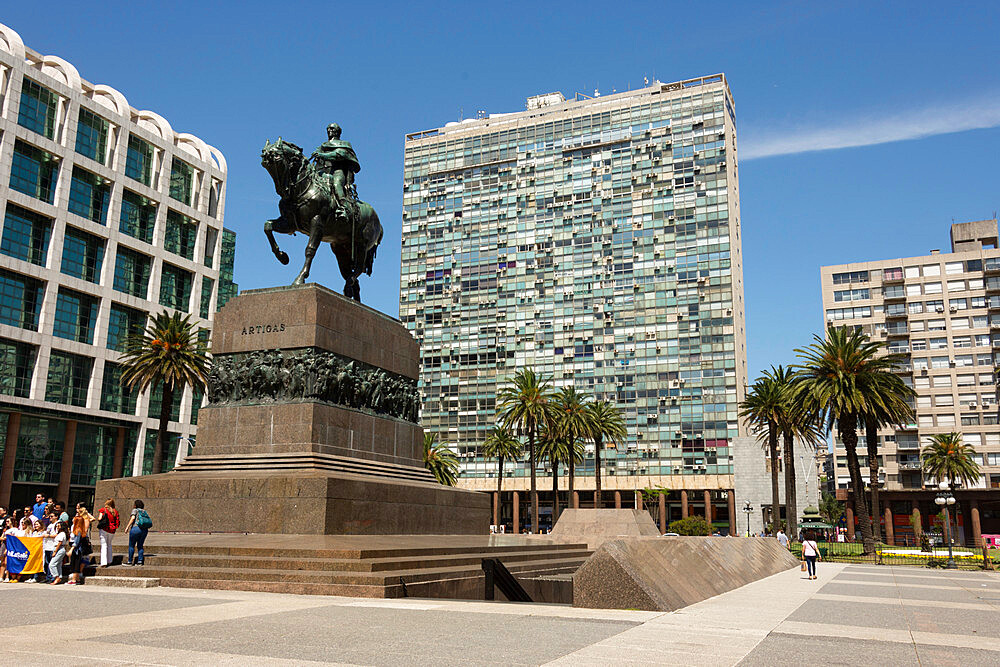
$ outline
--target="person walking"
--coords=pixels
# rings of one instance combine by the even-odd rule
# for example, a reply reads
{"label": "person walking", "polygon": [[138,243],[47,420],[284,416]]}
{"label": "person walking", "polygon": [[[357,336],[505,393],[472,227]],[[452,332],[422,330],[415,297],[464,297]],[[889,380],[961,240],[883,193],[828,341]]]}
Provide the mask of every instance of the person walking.
{"label": "person walking", "polygon": [[803,556],[806,561],[808,572],[808,579],[812,580],[816,580],[816,564],[817,560],[821,560],[821,556],[818,545],[813,538],[812,533],[802,542]]}
{"label": "person walking", "polygon": [[52,539],[54,551],[48,563],[48,570],[52,585],[57,585],[62,583],[63,579],[63,564],[66,554],[66,547],[69,542],[69,537],[67,531],[67,525],[61,521],[56,523],[56,532]]}
{"label": "person walking", "polygon": [[129,536],[129,542],[127,558],[123,564],[130,565],[144,565],[144,543],[152,524],[150,517],[144,508],[143,500],[136,499],[126,529]]}
{"label": "person walking", "polygon": [[100,544],[100,567],[105,568],[113,563],[112,546],[112,539],[120,524],[120,518],[113,499],[108,499],[105,504],[98,512],[98,525]]}
{"label": "person walking", "polygon": [[787,549],[789,545],[789,541],[787,536],[783,530],[784,529],[779,529],[777,536],[777,540],[783,547]]}

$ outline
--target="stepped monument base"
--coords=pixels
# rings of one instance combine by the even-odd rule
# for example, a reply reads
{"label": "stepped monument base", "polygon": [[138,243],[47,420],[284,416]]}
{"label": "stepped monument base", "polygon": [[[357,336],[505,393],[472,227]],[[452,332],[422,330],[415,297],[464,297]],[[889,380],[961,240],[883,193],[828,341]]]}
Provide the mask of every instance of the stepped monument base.
{"label": "stepped monument base", "polygon": [[212,345],[214,364],[209,389],[210,404],[200,410],[196,448],[177,468],[167,473],[100,481],[95,495],[99,499],[112,498],[127,512],[133,499],[143,499],[157,531],[364,535],[488,534],[491,507],[489,495],[440,485],[422,465],[423,433],[417,422],[419,345],[398,321],[313,283],[300,286],[249,290],[229,301],[216,317]]}

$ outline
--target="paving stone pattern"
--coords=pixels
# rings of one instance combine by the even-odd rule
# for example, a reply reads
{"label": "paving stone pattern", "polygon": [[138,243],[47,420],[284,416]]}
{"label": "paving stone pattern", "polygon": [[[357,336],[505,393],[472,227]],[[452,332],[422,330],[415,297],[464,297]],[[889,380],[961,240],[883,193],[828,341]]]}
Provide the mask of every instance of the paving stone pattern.
{"label": "paving stone pattern", "polygon": [[[20,665],[315,665],[320,664],[391,665],[682,665],[1000,665],[1000,576],[993,573],[950,573],[901,568],[820,564],[818,581],[809,581],[797,569],[781,573],[670,613],[581,609],[560,605],[519,604],[417,599],[388,600],[165,588],[136,591],[91,586],[70,587],[18,584],[0,584],[0,603],[5,610],[0,636],[8,662]],[[860,579],[885,584],[861,586],[849,582]],[[40,638],[56,636],[60,641],[44,642]]]}

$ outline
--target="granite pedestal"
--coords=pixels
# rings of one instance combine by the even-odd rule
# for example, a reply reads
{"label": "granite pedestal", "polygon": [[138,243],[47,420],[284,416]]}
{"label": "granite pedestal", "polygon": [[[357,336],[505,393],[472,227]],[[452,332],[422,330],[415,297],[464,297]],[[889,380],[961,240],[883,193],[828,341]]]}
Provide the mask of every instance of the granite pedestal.
{"label": "granite pedestal", "polygon": [[[353,535],[483,534],[489,531],[490,503],[489,495],[440,485],[422,465],[423,431],[405,415],[337,403],[304,389],[298,395],[279,387],[262,396],[255,385],[219,401],[210,386],[213,402],[200,410],[196,447],[178,468],[168,473],[101,481],[97,488],[97,499],[113,498],[127,512],[135,498],[143,499],[158,531],[225,532]],[[333,356],[401,385],[416,386],[420,348],[407,330],[396,320],[315,284],[296,287],[250,290],[231,300],[216,316],[211,352],[218,364],[258,352],[277,351],[284,355]],[[315,380],[286,376],[281,382],[306,386]]]}

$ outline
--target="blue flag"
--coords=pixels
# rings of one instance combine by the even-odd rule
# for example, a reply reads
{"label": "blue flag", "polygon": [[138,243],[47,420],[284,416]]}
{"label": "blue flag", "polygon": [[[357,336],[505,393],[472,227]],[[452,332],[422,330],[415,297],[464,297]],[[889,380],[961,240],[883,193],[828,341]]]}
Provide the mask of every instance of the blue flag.
{"label": "blue flag", "polygon": [[5,540],[7,553],[7,570],[12,574],[34,574],[41,573],[43,569],[43,537],[23,537],[7,536]]}

